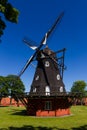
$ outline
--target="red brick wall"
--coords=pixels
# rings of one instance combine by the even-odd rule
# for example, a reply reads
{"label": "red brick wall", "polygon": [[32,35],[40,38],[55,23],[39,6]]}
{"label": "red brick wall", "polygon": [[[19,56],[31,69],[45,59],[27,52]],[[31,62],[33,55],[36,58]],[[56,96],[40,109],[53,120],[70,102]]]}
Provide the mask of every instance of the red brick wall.
{"label": "red brick wall", "polygon": [[87,98],[83,98],[84,104],[85,105],[87,106]]}
{"label": "red brick wall", "polygon": [[[9,99],[11,98],[7,97],[6,98],[2,98],[1,103],[0,105],[3,106],[11,106],[9,105],[14,106],[23,106],[23,105],[19,100],[18,104],[12,97],[12,100]],[[11,101],[11,103],[9,102]]]}
{"label": "red brick wall", "polygon": [[[27,109],[27,114],[33,116],[60,116],[69,115],[70,113],[70,103],[68,99],[66,98],[55,98],[51,99],[49,98],[47,99],[29,99]],[[52,103],[52,109],[48,110],[45,110],[45,102],[47,101],[51,101]]]}

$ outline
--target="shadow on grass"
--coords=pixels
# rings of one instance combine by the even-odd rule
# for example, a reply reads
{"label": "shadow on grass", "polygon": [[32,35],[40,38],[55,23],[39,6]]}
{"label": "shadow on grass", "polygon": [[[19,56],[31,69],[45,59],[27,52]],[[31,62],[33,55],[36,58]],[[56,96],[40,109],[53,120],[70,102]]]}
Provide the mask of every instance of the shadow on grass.
{"label": "shadow on grass", "polygon": [[87,125],[83,125],[85,126],[81,126],[77,128],[75,128],[74,127],[70,130],[87,130]]}
{"label": "shadow on grass", "polygon": [[18,115],[23,116],[27,116],[27,111],[25,110],[18,111],[14,109],[12,109],[12,111],[11,115]]}
{"label": "shadow on grass", "polygon": [[0,107],[6,108],[4,107],[8,107],[10,106],[6,106],[0,105]]}
{"label": "shadow on grass", "polygon": [[28,126],[24,126],[20,128],[16,127],[10,127],[7,129],[3,129],[5,128],[0,129],[1,130],[55,130],[53,129],[58,130],[68,130],[66,129],[62,129],[54,127],[40,127],[42,126],[38,127]]}
{"label": "shadow on grass", "polygon": [[[10,127],[6,129],[7,128],[0,128],[0,130],[68,130],[70,129],[65,129],[54,127],[40,127],[42,126],[38,127],[28,126],[24,126],[19,128],[17,127]],[[81,126],[77,128],[72,128],[69,130],[87,130],[87,125],[83,125],[85,126]]]}

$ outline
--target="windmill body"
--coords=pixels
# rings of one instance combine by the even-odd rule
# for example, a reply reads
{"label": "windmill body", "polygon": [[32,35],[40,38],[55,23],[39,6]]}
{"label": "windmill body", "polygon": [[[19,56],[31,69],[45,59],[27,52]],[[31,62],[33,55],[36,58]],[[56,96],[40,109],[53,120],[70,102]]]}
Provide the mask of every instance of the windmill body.
{"label": "windmill body", "polygon": [[37,61],[38,61],[36,70],[33,81],[31,87],[30,93],[34,94],[43,95],[55,95],[62,92],[65,92],[65,88],[64,84],[62,80],[62,78],[60,74],[60,69],[59,71],[58,64],[54,62],[56,61],[57,63],[57,61],[56,58],[57,60],[56,54],[47,47],[43,50],[39,51],[39,54],[38,52],[36,59],[37,57]]}

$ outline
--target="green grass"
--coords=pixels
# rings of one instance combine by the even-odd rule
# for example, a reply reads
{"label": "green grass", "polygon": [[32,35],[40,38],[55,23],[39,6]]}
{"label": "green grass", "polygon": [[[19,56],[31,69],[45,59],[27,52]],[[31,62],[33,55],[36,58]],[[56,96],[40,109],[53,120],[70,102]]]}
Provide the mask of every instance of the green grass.
{"label": "green grass", "polygon": [[71,111],[72,115],[71,116],[59,117],[54,118],[50,117],[45,118],[44,116],[44,118],[34,117],[27,116],[26,113],[25,108],[21,107],[0,107],[0,130],[87,130],[87,106],[73,106],[72,108],[71,106]]}

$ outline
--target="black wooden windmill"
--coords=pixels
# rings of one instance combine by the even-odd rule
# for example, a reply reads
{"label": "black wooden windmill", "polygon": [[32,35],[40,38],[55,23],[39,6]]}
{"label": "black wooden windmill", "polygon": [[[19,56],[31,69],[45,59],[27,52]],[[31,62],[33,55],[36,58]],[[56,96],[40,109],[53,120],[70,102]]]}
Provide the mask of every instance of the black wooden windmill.
{"label": "black wooden windmill", "polygon": [[[30,93],[29,93],[27,109],[29,115],[46,116],[53,115],[46,113],[48,114],[43,114],[48,110],[53,111],[54,109],[54,113],[57,112],[55,113],[57,114],[53,114],[54,115],[58,115],[57,110],[58,110],[58,106],[64,107],[64,109],[65,109],[67,105],[63,106],[62,106],[55,103],[63,100],[61,99],[57,99],[56,101],[55,97],[60,95],[62,93],[66,93],[65,88],[63,81],[63,72],[65,68],[64,65],[64,60],[65,48],[56,52],[54,52],[47,47],[46,42],[49,37],[56,27],[57,25],[60,21],[64,14],[63,12],[62,12],[57,19],[50,30],[47,32],[41,41],[39,47],[33,46],[31,46],[32,41],[26,41],[28,40],[24,39],[24,42],[31,47],[31,48],[36,50],[34,54],[30,57],[23,69],[21,71],[19,75],[19,77],[21,76],[31,63],[32,61],[37,60],[37,65],[36,70],[33,81],[31,87]],[[62,55],[58,57],[57,57],[57,53],[60,54]],[[44,49],[40,49],[45,45],[46,45]],[[55,104],[55,108],[52,106]],[[62,102],[66,102],[66,99],[65,101]],[[43,97],[45,98],[42,98]]]}
{"label": "black wooden windmill", "polygon": [[[64,14],[65,13],[61,13],[52,27],[45,35],[41,42],[39,47],[36,47],[34,44],[32,47],[32,42],[30,41],[26,41],[28,40],[24,39],[24,42],[29,45],[32,49],[36,49],[36,51],[30,58],[27,62],[25,66],[20,73],[19,75],[20,77],[31,63],[32,61],[36,59],[38,61],[36,71],[34,77],[34,79],[32,83],[31,90],[30,92],[35,93],[41,94],[45,92],[50,92],[47,94],[50,94],[54,92],[65,92],[65,88],[62,80],[63,78],[64,62],[64,58],[65,48],[56,52],[51,51],[46,45],[46,48],[42,50],[41,51],[41,47],[46,44],[47,39],[51,34],[55,28],[56,26],[60,21]],[[62,53],[62,56],[57,58],[56,55],[56,53]]]}
{"label": "black wooden windmill", "polygon": [[[32,84],[30,92],[31,94],[48,95],[54,95],[58,93],[59,92],[65,92],[65,88],[62,80],[63,74],[61,77],[61,72],[64,69],[63,62],[60,64],[57,63],[57,59],[58,60],[55,53],[52,51],[46,46],[46,48],[42,50],[39,51],[36,57],[37,61],[38,61],[36,70]],[[61,50],[64,54],[65,49]],[[60,72],[59,67],[61,67],[62,65],[62,67]],[[61,60],[65,57],[64,56],[60,58],[62,59]]]}

